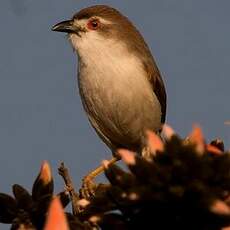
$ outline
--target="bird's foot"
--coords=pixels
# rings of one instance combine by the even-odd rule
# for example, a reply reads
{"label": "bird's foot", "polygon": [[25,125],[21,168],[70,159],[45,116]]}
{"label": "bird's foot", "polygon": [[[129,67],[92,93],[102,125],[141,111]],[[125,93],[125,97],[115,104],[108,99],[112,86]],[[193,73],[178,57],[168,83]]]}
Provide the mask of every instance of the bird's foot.
{"label": "bird's foot", "polygon": [[93,178],[87,176],[83,178],[82,182],[82,186],[80,190],[79,191],[80,198],[83,198],[88,200],[93,197],[94,197],[98,186],[98,184],[93,181]]}
{"label": "bird's foot", "polygon": [[87,200],[91,199],[100,194],[104,193],[110,186],[109,184],[98,183],[94,182],[92,178],[85,177],[83,180],[82,186],[80,190],[79,191],[79,195],[81,199],[87,199]]}
{"label": "bird's foot", "polygon": [[[98,192],[102,192],[108,186],[104,184],[98,184],[94,182],[95,177],[96,177],[100,174],[105,171],[105,167],[106,166],[102,165],[92,171],[86,176],[83,178],[82,182],[82,186],[79,192],[81,198],[89,199],[94,197],[97,191]],[[107,167],[108,167],[113,164],[120,159],[116,157],[113,157],[112,159],[107,162]]]}

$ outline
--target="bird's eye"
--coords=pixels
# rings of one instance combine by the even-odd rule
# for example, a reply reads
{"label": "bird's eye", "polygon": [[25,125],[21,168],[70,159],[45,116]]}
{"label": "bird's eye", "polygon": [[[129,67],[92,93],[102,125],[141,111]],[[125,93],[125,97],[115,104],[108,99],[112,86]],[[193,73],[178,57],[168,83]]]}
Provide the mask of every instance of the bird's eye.
{"label": "bird's eye", "polygon": [[91,30],[97,30],[99,28],[100,22],[98,19],[94,19],[90,20],[87,24],[87,27]]}

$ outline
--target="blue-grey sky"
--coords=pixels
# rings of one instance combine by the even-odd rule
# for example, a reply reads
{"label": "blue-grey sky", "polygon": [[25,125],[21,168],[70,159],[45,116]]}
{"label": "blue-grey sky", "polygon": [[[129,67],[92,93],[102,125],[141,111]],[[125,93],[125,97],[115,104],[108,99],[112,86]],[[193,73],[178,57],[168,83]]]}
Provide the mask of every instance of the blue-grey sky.
{"label": "blue-grey sky", "polygon": [[229,93],[230,77],[230,26],[230,0],[149,0],[135,1],[113,0],[108,1],[72,0],[0,0],[0,7],[1,30],[0,43],[0,192],[11,192],[11,184],[18,183],[29,189],[39,169],[42,160],[48,160],[52,166],[57,190],[61,189],[62,181],[57,174],[57,167],[60,161],[65,161],[71,171],[76,185],[80,185],[81,177],[88,171],[100,163],[102,159],[111,157],[110,153],[106,146],[102,143],[88,123],[82,108],[76,85],[76,58],[64,34],[51,32],[52,25],[62,20],[69,19],[76,11],[87,6],[95,4],[109,4],[119,9],[135,23],[143,35],[152,50],[165,81],[168,97],[168,103],[167,122],[184,137],[191,129],[191,125],[195,122],[201,125],[208,140],[217,137],[223,138],[227,147],[230,147],[230,126],[223,125],[225,121],[230,119]]}

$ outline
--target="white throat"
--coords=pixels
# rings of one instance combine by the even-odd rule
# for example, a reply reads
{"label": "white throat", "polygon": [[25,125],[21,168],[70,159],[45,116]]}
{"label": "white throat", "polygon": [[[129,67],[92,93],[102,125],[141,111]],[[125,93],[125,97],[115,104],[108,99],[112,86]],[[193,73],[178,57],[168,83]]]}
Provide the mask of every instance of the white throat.
{"label": "white throat", "polygon": [[143,76],[146,74],[140,61],[135,55],[131,54],[125,46],[118,41],[106,38],[100,35],[96,32],[89,32],[83,35],[85,37],[79,37],[76,35],[70,35],[70,39],[73,46],[77,51],[79,56],[80,66],[80,70],[81,74],[84,74],[84,77],[90,78],[89,81],[93,81],[95,85],[102,84],[105,86],[123,87],[121,86],[127,87],[127,84],[131,84],[133,87],[138,86],[140,81],[143,81],[142,84],[148,80]]}

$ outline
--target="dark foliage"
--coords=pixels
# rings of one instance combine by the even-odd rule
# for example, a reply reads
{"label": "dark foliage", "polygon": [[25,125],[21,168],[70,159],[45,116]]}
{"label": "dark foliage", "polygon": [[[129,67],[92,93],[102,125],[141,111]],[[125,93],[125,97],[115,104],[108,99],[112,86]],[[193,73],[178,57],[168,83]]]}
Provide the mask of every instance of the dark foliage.
{"label": "dark foliage", "polygon": [[[103,229],[140,229],[144,226],[151,226],[151,229],[165,229],[218,230],[230,225],[230,211],[227,200],[230,189],[230,157],[229,153],[216,154],[206,151],[201,154],[197,152],[194,144],[186,144],[175,135],[172,139],[165,144],[163,152],[159,152],[153,157],[151,162],[137,156],[135,158],[136,162],[133,166],[128,164],[129,173],[115,165],[108,168],[105,173],[110,183],[106,190],[102,191],[99,190],[97,194],[91,201],[82,214],[84,218],[88,218],[93,215],[101,217],[97,224]],[[220,149],[223,150],[222,144]]]}
{"label": "dark foliage", "polygon": [[[40,172],[35,181],[33,185],[31,194],[23,187],[17,184],[13,185],[12,189],[14,197],[8,195],[0,192],[0,222],[5,223],[12,224],[11,229],[14,230],[22,228],[29,229],[43,229],[45,221],[48,208],[53,197],[53,181],[50,170],[49,165],[45,162],[42,166]],[[68,195],[63,192],[58,195],[62,203],[64,207],[69,203],[69,199]]]}
{"label": "dark foliage", "polygon": [[[70,230],[80,229],[84,230],[91,229],[119,230],[140,229],[146,226],[150,229],[159,230],[170,229],[185,230],[222,230],[230,225],[230,152],[224,152],[224,145],[220,140],[216,140],[206,145],[199,133],[191,137],[191,141],[185,141],[174,135],[167,139],[163,147],[158,149],[146,160],[128,151],[121,157],[127,166],[127,171],[117,165],[105,166],[105,174],[109,182],[109,185],[98,185],[94,195],[88,200],[83,199],[75,204],[79,205],[75,210],[81,210],[76,213],[65,213]],[[25,189],[19,185],[13,185],[13,197],[6,194],[0,193],[0,222],[13,224],[11,229],[31,229],[43,230],[49,206],[53,196],[53,181],[48,163],[44,163],[38,176],[33,185],[31,194]],[[68,193],[68,189],[58,195],[63,208],[68,204],[70,199]]]}

